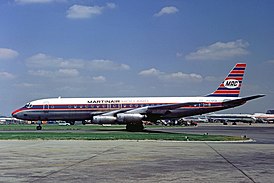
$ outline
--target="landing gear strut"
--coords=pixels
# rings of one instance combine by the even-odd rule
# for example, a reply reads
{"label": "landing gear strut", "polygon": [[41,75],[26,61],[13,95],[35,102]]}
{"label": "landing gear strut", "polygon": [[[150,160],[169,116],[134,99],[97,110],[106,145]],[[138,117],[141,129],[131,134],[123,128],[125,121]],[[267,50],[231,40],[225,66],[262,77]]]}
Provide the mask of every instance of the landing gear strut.
{"label": "landing gear strut", "polygon": [[143,131],[144,127],[142,123],[135,124],[131,123],[130,123],[126,125],[126,129],[127,131],[136,132]]}
{"label": "landing gear strut", "polygon": [[42,130],[41,122],[38,122],[38,126],[36,126],[36,130]]}
{"label": "landing gear strut", "polygon": [[67,122],[71,124],[69,125],[74,125],[75,123],[75,121],[69,121]]}

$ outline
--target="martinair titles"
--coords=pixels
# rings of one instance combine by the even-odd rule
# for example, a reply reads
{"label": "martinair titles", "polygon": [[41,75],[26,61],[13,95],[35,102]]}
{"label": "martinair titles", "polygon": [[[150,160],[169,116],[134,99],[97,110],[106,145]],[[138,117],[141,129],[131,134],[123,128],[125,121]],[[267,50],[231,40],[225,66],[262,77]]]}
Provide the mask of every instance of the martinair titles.
{"label": "martinair titles", "polygon": [[116,103],[120,103],[120,100],[90,100],[86,102],[91,103],[101,104],[102,102],[102,104],[106,103],[104,104]]}
{"label": "martinair titles", "polygon": [[[126,129],[130,131],[139,131],[143,130],[143,121],[147,121],[156,122],[157,120],[168,119],[176,119],[184,117],[208,113],[236,107],[244,104],[248,101],[265,96],[261,94],[245,97],[239,97],[241,87],[246,65],[245,63],[237,63],[217,89],[212,93],[202,97],[131,97],[109,98],[56,98],[42,99],[29,102],[24,106],[16,110],[12,114],[12,116],[19,119],[28,120],[62,120],[73,124],[77,121],[84,121],[89,120],[97,124],[126,124]],[[42,127],[38,125],[37,129],[40,130]]]}

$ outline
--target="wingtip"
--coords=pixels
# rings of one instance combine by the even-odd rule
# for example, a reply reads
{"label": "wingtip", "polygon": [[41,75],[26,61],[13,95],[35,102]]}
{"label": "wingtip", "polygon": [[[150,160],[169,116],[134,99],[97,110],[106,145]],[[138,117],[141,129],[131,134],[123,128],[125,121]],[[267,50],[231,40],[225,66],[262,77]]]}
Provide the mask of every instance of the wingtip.
{"label": "wingtip", "polygon": [[263,97],[267,95],[265,94],[259,94],[257,95],[259,99],[259,97]]}
{"label": "wingtip", "polygon": [[258,95],[254,95],[247,97],[243,97],[246,98],[248,100],[252,100],[258,98],[264,97],[266,95],[264,94],[256,94]]}

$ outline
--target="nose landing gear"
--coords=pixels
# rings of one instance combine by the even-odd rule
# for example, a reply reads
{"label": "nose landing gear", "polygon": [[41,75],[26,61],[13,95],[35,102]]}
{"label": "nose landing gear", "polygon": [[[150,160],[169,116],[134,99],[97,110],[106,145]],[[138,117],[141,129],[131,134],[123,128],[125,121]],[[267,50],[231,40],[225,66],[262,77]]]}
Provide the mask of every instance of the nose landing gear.
{"label": "nose landing gear", "polygon": [[36,126],[36,130],[42,130],[41,122],[38,122],[38,126]]}

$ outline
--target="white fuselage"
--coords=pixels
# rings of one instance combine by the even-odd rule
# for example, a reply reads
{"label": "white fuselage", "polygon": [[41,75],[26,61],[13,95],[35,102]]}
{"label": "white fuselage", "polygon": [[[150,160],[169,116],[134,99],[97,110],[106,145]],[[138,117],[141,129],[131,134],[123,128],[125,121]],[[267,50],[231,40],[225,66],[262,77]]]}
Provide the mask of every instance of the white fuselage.
{"label": "white fuselage", "polygon": [[29,103],[35,105],[42,105],[46,104],[55,105],[81,104],[85,105],[94,104],[130,104],[134,105],[135,104],[169,104],[182,103],[191,102],[212,103],[219,103],[224,101],[225,100],[233,100],[238,98],[236,97],[129,97],[111,98],[105,97],[107,98],[53,98],[36,100]]}
{"label": "white fuselage", "polygon": [[[27,104],[23,107],[13,112],[13,116],[20,119],[31,120],[86,120],[90,119],[94,116],[104,112],[120,110],[129,110],[148,107],[166,105],[172,104],[189,103],[195,103],[188,106],[181,107],[170,111],[172,113],[159,115],[159,117],[164,118],[170,118],[181,117],[198,114],[201,114],[223,109],[222,102],[229,100],[237,99],[237,97],[120,97],[118,98],[53,98],[37,100],[31,102]],[[184,112],[189,109],[189,112]]]}

